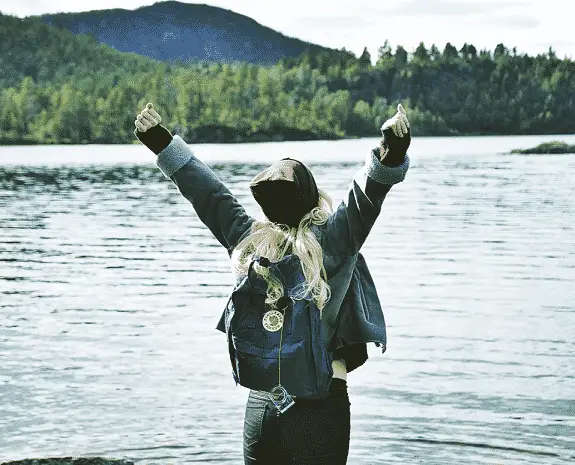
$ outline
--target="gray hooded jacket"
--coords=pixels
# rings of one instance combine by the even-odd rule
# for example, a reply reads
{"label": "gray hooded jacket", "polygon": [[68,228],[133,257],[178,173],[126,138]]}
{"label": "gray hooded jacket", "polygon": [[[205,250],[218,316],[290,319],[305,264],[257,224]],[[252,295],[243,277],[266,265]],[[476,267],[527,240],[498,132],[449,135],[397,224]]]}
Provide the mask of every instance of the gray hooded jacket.
{"label": "gray hooded jacket", "polygon": [[[372,342],[386,350],[386,331],[383,313],[376,289],[365,260],[360,250],[379,214],[386,195],[393,185],[403,181],[409,168],[409,158],[406,154],[403,163],[394,167],[383,165],[377,156],[378,149],[374,149],[367,154],[364,165],[358,170],[350,184],[345,197],[325,224],[320,226],[313,225],[313,230],[322,248],[324,265],[332,295],[323,310],[324,342],[327,349],[333,351],[352,345],[360,348],[359,357],[351,361],[346,358],[348,373],[367,361],[366,343]],[[200,219],[227,250],[230,257],[235,247],[249,230],[255,219],[248,215],[237,200],[212,170],[198,158],[180,136],[175,135],[169,144],[157,156],[156,164],[167,178],[171,179],[181,193],[192,205]],[[224,332],[223,312],[216,329]]]}

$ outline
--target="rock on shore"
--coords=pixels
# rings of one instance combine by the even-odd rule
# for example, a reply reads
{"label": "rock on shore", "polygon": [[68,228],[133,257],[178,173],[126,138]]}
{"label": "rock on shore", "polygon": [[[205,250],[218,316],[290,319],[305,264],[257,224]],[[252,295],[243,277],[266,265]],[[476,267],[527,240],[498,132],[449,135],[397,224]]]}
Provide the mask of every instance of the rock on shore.
{"label": "rock on shore", "polygon": [[26,459],[22,460],[2,463],[0,465],[134,465],[134,462],[129,461],[95,457],[87,458],[75,457],[63,457],[61,458]]}
{"label": "rock on shore", "polygon": [[521,149],[512,150],[511,153],[514,154],[575,154],[575,145],[570,145],[564,142],[557,141],[553,141],[540,144],[534,148],[521,150]]}

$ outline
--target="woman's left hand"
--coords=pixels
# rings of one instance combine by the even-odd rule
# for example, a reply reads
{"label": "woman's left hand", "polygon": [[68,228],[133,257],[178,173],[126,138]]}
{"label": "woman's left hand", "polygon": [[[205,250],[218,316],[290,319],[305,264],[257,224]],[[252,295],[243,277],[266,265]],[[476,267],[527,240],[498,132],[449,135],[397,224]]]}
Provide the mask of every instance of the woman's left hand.
{"label": "woman's left hand", "polygon": [[407,118],[405,110],[400,102],[397,108],[397,113],[393,117],[389,119],[382,125],[381,129],[382,135],[384,135],[384,131],[391,128],[395,136],[401,138],[408,133],[410,128],[410,124]]}

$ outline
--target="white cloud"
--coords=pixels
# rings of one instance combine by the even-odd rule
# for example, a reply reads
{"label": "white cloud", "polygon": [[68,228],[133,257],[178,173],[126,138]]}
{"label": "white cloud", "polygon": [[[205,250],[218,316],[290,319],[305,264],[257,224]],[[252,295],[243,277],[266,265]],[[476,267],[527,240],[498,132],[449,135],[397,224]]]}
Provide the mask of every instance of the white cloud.
{"label": "white cloud", "polygon": [[523,29],[534,28],[540,25],[542,23],[536,18],[528,16],[515,15],[513,16],[492,16],[485,18],[488,20],[488,24],[492,26],[500,26],[503,28],[512,28]]}
{"label": "white cloud", "polygon": [[386,9],[388,13],[395,14],[415,16],[455,16],[460,15],[483,14],[493,12],[497,13],[503,10],[518,9],[529,4],[527,0],[493,2],[488,0],[467,1],[463,0],[456,1],[450,0],[427,0],[425,1],[411,0],[395,4],[390,8]]}

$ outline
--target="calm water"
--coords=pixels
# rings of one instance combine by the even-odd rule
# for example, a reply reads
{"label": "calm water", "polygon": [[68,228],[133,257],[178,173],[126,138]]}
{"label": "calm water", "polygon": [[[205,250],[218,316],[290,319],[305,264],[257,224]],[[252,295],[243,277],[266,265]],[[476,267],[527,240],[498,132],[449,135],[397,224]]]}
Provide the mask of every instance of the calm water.
{"label": "calm water", "polygon": [[[131,459],[141,464],[242,463],[242,425],[248,390],[234,385],[224,335],[214,330],[233,282],[226,253],[199,221],[191,207],[153,164],[153,154],[143,146],[111,146],[1,147],[0,156],[0,462],[28,457],[65,456],[104,456]],[[410,153],[413,161],[405,182],[393,188],[363,250],[373,273],[388,322],[389,347],[385,356],[371,343],[368,362],[348,376],[352,418],[349,464],[558,464],[575,462],[575,155],[526,156],[501,154],[515,147],[529,147],[559,137],[490,137],[486,138],[414,139]],[[258,213],[246,183],[256,172],[279,157],[294,156],[310,164],[318,182],[338,203],[376,138],[349,141],[196,146],[196,153],[217,172],[253,216]],[[575,144],[575,136],[558,138]]]}

